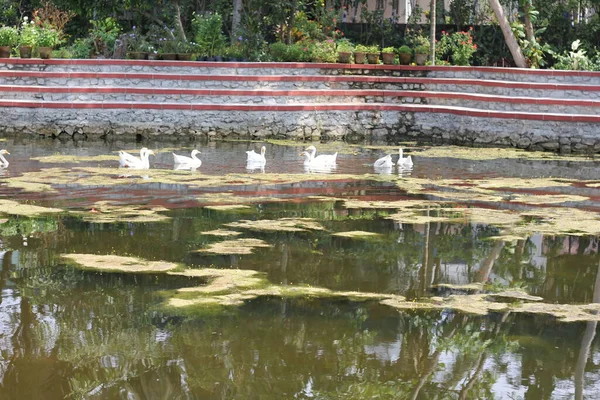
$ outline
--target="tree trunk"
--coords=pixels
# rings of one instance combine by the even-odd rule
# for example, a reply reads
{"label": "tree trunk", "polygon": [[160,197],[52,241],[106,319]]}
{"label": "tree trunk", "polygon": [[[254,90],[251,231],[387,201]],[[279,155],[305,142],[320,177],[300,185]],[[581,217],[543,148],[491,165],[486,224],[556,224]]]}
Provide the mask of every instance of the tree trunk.
{"label": "tree trunk", "polygon": [[233,3],[232,21],[231,34],[231,43],[235,43],[237,40],[238,34],[240,30],[241,19],[242,7],[242,0],[234,0]]}
{"label": "tree trunk", "polygon": [[431,65],[435,65],[436,39],[436,16],[437,4],[436,0],[431,0],[430,7],[430,45]]}
{"label": "tree trunk", "polygon": [[184,30],[183,25],[181,18],[181,12],[179,2],[179,0],[174,0],[173,3],[176,12],[175,21],[177,29],[181,39],[187,42],[187,38]]}
{"label": "tree trunk", "polygon": [[520,47],[512,31],[508,20],[505,15],[502,7],[499,0],[490,0],[490,5],[494,12],[502,31],[507,45],[512,55],[516,65],[521,68],[526,68],[527,64]]}
{"label": "tree trunk", "polygon": [[527,0],[525,1],[524,10],[524,23],[526,34],[527,40],[534,44],[535,41],[535,35],[532,20],[531,22],[530,13],[533,8],[532,2],[531,0]]}

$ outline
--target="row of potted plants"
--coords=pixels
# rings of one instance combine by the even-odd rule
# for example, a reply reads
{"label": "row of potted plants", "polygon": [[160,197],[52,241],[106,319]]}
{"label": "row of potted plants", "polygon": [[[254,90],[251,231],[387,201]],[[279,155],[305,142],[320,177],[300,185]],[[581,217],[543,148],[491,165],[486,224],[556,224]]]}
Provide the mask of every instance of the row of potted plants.
{"label": "row of potted plants", "polygon": [[0,58],[6,58],[10,57],[13,47],[18,46],[19,52],[21,58],[30,58],[34,50],[39,52],[40,58],[50,58],[51,53],[53,48],[61,42],[61,32],[54,28],[37,20],[29,20],[25,16],[23,22],[19,28],[8,26],[4,26],[0,27]]}
{"label": "row of potted plants", "polygon": [[[367,46],[361,45],[354,46],[348,42],[340,42],[337,47],[338,55],[338,61],[341,63],[351,63],[362,64],[366,63],[373,64],[378,64],[381,55],[382,62],[389,65],[397,63],[407,65],[411,63],[413,56],[413,50],[405,44],[399,48],[389,47],[385,47],[381,49],[376,45]],[[428,59],[429,46],[421,45],[414,48],[415,62],[419,65],[424,65]]]}

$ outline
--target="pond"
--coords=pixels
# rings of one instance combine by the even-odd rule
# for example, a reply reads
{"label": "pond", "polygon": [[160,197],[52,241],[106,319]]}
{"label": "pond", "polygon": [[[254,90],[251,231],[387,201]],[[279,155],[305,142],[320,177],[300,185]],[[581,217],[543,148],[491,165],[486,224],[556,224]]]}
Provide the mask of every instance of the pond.
{"label": "pond", "polygon": [[[288,142],[145,142],[156,154],[148,171],[118,169],[118,149],[137,153],[143,144],[122,142],[75,142],[33,138],[0,142],[9,152],[9,167],[0,171],[0,397],[4,399],[352,399],[511,398],[516,399],[599,398],[600,350],[596,334],[600,311],[600,259],[598,251],[600,228],[600,163],[593,159],[499,149],[471,149],[403,144],[415,163],[413,170],[374,171],[373,161],[387,153],[397,155],[398,147],[331,143],[315,144],[320,153],[339,152],[337,168],[327,171],[305,171],[299,154],[306,145]],[[201,151],[202,167],[191,171],[173,170],[172,152],[188,154],[194,147]],[[266,146],[266,168],[247,170],[245,151]]]}

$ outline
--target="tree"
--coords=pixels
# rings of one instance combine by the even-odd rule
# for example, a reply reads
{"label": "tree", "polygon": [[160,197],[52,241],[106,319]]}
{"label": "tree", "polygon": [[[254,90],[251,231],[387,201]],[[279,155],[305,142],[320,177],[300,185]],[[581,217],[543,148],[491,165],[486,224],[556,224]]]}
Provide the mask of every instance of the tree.
{"label": "tree", "polygon": [[509,22],[504,13],[502,6],[498,0],[490,0],[490,5],[494,12],[504,36],[507,45],[512,55],[516,65],[521,68],[527,68],[527,63],[515,36],[510,26]]}

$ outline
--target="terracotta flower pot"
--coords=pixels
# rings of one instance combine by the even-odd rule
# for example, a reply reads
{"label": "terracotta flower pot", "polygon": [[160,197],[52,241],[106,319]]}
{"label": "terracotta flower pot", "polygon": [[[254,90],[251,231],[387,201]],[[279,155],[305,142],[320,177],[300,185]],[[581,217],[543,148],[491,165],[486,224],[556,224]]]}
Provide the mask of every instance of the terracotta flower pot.
{"label": "terracotta flower pot", "polygon": [[362,52],[355,52],[354,55],[355,63],[358,64],[364,64],[366,60],[366,53]]}
{"label": "terracotta flower pot", "polygon": [[399,63],[402,65],[409,65],[411,61],[412,57],[413,56],[409,53],[399,53]]}
{"label": "terracotta flower pot", "polygon": [[384,64],[389,65],[394,64],[395,58],[395,53],[382,53],[382,59]]}
{"label": "terracotta flower pot", "polygon": [[192,56],[192,54],[190,53],[178,53],[177,55],[177,59],[183,61],[190,61]]}
{"label": "terracotta flower pot", "polygon": [[30,46],[21,46],[19,47],[20,57],[23,58],[31,58],[32,54],[32,47]]}
{"label": "terracotta flower pot", "polygon": [[149,58],[148,57],[148,53],[146,52],[131,52],[127,54],[127,55],[129,59],[141,60]]}
{"label": "terracotta flower pot", "polygon": [[367,57],[369,65],[370,64],[378,64],[379,62],[379,53],[367,53]]}
{"label": "terracotta flower pot", "polygon": [[177,60],[177,54],[175,53],[162,53],[161,56],[162,60]]}
{"label": "terracotta flower pot", "polygon": [[39,47],[40,58],[43,59],[50,59],[51,57],[52,51],[52,47]]}
{"label": "terracotta flower pot", "polygon": [[350,52],[339,52],[338,55],[338,59],[339,63],[351,63],[352,61],[352,53]]}
{"label": "terracotta flower pot", "polygon": [[428,54],[415,54],[415,61],[417,65],[425,65],[428,59]]}
{"label": "terracotta flower pot", "polygon": [[0,58],[10,58],[11,50],[11,46],[0,46]]}

